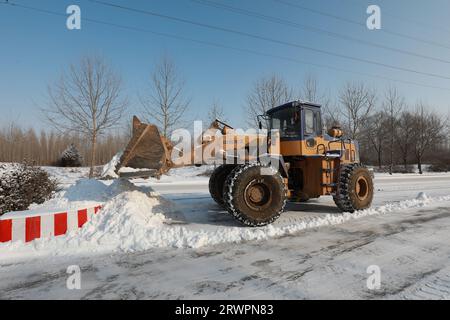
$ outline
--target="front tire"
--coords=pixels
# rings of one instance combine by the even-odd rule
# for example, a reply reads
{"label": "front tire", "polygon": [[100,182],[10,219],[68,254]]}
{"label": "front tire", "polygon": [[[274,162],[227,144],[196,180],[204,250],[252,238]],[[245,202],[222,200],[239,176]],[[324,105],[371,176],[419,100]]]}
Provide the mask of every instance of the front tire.
{"label": "front tire", "polygon": [[[224,200],[226,209],[239,221],[245,225],[253,227],[268,225],[276,220],[283,211],[286,203],[286,187],[280,174],[272,168],[265,167],[256,163],[236,167],[229,175],[224,187]],[[270,174],[266,175],[262,175],[261,169],[271,170]]]}
{"label": "front tire", "polygon": [[223,206],[224,204],[223,195],[223,191],[225,182],[228,175],[235,167],[235,165],[221,165],[214,170],[210,177],[209,182],[209,190],[210,194],[213,199],[218,205]]}
{"label": "front tire", "polygon": [[353,213],[358,210],[363,210],[370,207],[373,199],[374,190],[372,176],[367,168],[360,164],[352,164],[348,165],[343,165],[340,170],[340,177],[339,177],[337,193],[333,198],[337,206],[341,211]]}

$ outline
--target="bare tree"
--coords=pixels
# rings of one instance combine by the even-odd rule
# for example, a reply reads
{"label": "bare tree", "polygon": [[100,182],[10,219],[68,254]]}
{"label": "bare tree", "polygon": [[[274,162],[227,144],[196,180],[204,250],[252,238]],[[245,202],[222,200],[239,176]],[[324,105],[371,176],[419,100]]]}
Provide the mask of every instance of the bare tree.
{"label": "bare tree", "polygon": [[143,107],[144,117],[148,122],[153,123],[158,126],[164,136],[170,138],[171,133],[183,122],[183,118],[190,103],[190,99],[185,98],[184,94],[185,88],[185,81],[181,78],[173,61],[168,56],[164,56],[156,67],[152,75],[151,82],[151,89],[149,97],[140,99]]}
{"label": "bare tree", "polygon": [[389,172],[392,176],[394,164],[395,138],[396,125],[397,117],[403,108],[405,104],[404,98],[400,95],[395,87],[390,87],[386,90],[383,104],[384,112],[388,115],[389,119],[388,123],[389,133],[389,154],[390,152],[389,161]]}
{"label": "bare tree", "polygon": [[331,100],[328,100],[326,104],[322,104],[323,116],[323,122],[325,127],[329,129],[329,128],[336,127],[341,127],[342,120],[341,119],[341,114],[339,110],[339,108],[336,103]]}
{"label": "bare tree", "polygon": [[334,103],[330,99],[329,95],[319,89],[317,78],[310,74],[307,74],[304,79],[299,93],[300,99],[304,101],[316,103],[321,105],[323,112],[323,120],[326,127],[339,126],[340,120],[340,115]]}
{"label": "bare tree", "polygon": [[303,84],[300,90],[300,98],[305,101],[309,102],[318,103],[320,98],[320,101],[322,97],[319,98],[318,87],[317,79],[313,76],[313,75],[310,74],[306,75],[304,79]]}
{"label": "bare tree", "polygon": [[272,76],[261,78],[255,82],[247,98],[247,106],[246,110],[247,114],[247,124],[251,126],[257,126],[257,116],[264,113],[268,110],[292,100],[293,94],[292,90],[285,81],[276,75],[270,75]]}
{"label": "bare tree", "polygon": [[339,98],[342,107],[340,112],[344,119],[347,133],[350,138],[356,139],[365,121],[370,114],[375,105],[376,97],[375,93],[364,85],[363,83],[347,83],[341,91]]}
{"label": "bare tree", "polygon": [[89,138],[91,152],[89,177],[93,178],[97,141],[98,137],[118,124],[127,106],[127,99],[122,97],[122,80],[100,57],[84,57],[78,65],[71,65],[67,72],[63,73],[59,81],[48,88],[49,104],[43,111],[48,121],[57,129],[63,131],[70,131],[80,133]]}
{"label": "bare tree", "polygon": [[382,111],[379,111],[374,114],[368,117],[366,123],[364,127],[366,131],[366,135],[369,142],[375,152],[377,156],[377,163],[379,168],[381,168],[383,163],[383,155],[385,151],[386,147],[386,143],[389,139],[389,134],[388,125],[389,119],[386,113]]}
{"label": "bare tree", "polygon": [[418,167],[419,173],[423,174],[422,161],[426,152],[438,145],[444,140],[443,131],[445,128],[445,122],[442,118],[435,114],[426,110],[427,107],[423,104],[419,103],[414,114],[414,127],[415,125],[414,134],[414,152]]}
{"label": "bare tree", "polygon": [[400,115],[396,123],[397,130],[395,130],[395,142],[402,161],[406,173],[408,164],[408,160],[412,152],[413,147],[414,133],[415,130],[414,125],[414,116],[411,112],[407,111],[403,111]]}
{"label": "bare tree", "polygon": [[222,107],[219,103],[218,101],[214,100],[208,112],[208,116],[207,120],[208,124],[213,122],[214,120],[218,119],[222,121],[227,121],[226,117],[225,117],[223,108]]}

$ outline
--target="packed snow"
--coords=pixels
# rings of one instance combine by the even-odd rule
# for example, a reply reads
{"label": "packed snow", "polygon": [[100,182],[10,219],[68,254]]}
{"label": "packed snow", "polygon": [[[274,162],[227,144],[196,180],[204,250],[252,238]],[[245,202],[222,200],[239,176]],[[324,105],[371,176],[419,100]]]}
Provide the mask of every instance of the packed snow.
{"label": "packed snow", "polygon": [[118,164],[123,153],[124,152],[118,152],[106,165],[104,165],[102,170],[101,177],[105,179],[113,179],[118,178],[118,176],[116,172],[115,172],[117,164]]}
{"label": "packed snow", "polygon": [[[152,179],[116,180],[88,180],[86,168],[74,169],[46,168],[51,174],[64,182],[64,189],[53,199],[32,209],[44,210],[58,206],[72,206],[102,203],[103,209],[81,229],[66,236],[37,240],[27,244],[13,243],[0,245],[0,298],[134,298],[176,298],[361,298],[450,298],[450,289],[448,285],[450,205],[450,174],[375,175],[376,192],[372,209],[351,214],[342,214],[335,207],[330,196],[300,204],[288,204],[286,211],[275,224],[260,228],[245,228],[212,201],[208,193],[208,178],[205,173],[212,168],[191,168],[173,169],[159,180]],[[83,271],[83,289],[76,292],[63,289],[66,275],[65,268],[72,264],[80,265]],[[365,290],[366,267],[377,263],[382,269],[382,290],[373,292]],[[36,268],[45,271],[36,273]]]}
{"label": "packed snow", "polygon": [[150,247],[163,223],[168,223],[179,220],[181,215],[175,212],[174,204],[158,195],[151,187],[137,187],[127,180],[119,179],[108,185],[98,180],[82,179],[60,193],[55,198],[42,205],[36,205],[29,212],[33,213],[42,212],[46,210],[57,211],[64,211],[68,208],[81,208],[92,207],[100,204],[104,208],[80,229],[67,235],[45,239],[38,239],[26,244],[19,242],[0,245],[0,257],[5,259],[9,257],[22,255],[30,257],[34,252],[38,255],[47,254],[62,254],[122,250],[128,252],[139,250],[144,250]]}
{"label": "packed snow", "polygon": [[[166,186],[166,190],[172,186],[175,178],[181,186],[187,179],[191,183],[208,182],[204,172],[212,168],[185,168],[176,170],[160,181],[137,179],[132,182],[122,179],[105,181],[82,178],[73,180],[71,184],[52,199],[41,205],[32,205],[32,211],[39,212],[91,207],[99,204],[103,206],[102,210],[81,229],[64,236],[47,239],[38,239],[30,243],[10,243],[0,245],[0,258],[11,259],[47,255],[89,254],[93,252],[131,252],[142,251],[157,247],[188,248],[197,248],[227,243],[238,243],[248,241],[264,240],[294,234],[304,230],[326,226],[342,224],[348,221],[374,215],[381,215],[393,212],[399,212],[414,208],[419,208],[450,200],[450,196],[429,197],[423,192],[419,192],[415,198],[378,205],[370,209],[352,214],[348,213],[296,216],[284,214],[281,219],[271,225],[258,228],[247,228],[230,221],[224,224],[208,223],[208,206],[201,212],[191,212],[184,210],[183,203],[177,203],[176,199],[169,200],[154,190],[157,185]],[[220,211],[224,218],[230,218],[226,212]],[[211,199],[208,199],[209,206],[215,206]],[[112,165],[108,165],[103,172],[107,172]],[[63,178],[67,180],[67,175],[63,174]]]}
{"label": "packed snow", "polygon": [[118,173],[133,173],[143,171],[147,171],[151,169],[141,168],[121,167],[118,172],[117,174],[116,169],[118,164],[119,164],[121,156],[122,156],[123,152],[119,152],[111,159],[112,160],[102,167],[101,178],[102,179],[107,180],[120,178],[119,177]]}

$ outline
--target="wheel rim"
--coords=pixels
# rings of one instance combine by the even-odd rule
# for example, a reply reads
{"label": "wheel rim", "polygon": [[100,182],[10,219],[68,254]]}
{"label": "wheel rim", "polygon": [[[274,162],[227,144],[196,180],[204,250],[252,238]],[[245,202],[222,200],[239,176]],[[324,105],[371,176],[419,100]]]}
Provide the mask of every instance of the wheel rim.
{"label": "wheel rim", "polygon": [[356,182],[356,194],[359,200],[363,201],[364,200],[368,197],[369,193],[369,185],[367,179],[364,177],[359,177]]}
{"label": "wheel rim", "polygon": [[245,189],[244,196],[246,204],[253,210],[260,211],[266,208],[270,205],[272,196],[268,184],[263,180],[255,180],[249,183]]}

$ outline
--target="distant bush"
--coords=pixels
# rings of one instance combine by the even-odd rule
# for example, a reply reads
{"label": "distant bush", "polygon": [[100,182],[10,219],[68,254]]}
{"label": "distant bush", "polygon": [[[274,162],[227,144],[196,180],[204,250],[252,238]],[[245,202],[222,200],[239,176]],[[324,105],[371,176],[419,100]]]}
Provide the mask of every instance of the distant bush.
{"label": "distant bush", "polygon": [[374,166],[373,169],[374,172],[377,173],[384,173],[388,172],[388,169],[387,168],[383,166],[383,167]]}
{"label": "distant bush", "polygon": [[[410,173],[414,173],[415,171],[415,166],[413,165],[407,165],[406,167],[403,165],[394,165],[393,168],[393,173],[399,173],[403,174]],[[380,168],[378,167],[374,167],[374,172],[379,173],[389,173],[389,166],[383,166]]]}
{"label": "distant bush", "polygon": [[82,164],[83,159],[80,153],[73,143],[71,145],[66,148],[63,152],[59,161],[59,165],[63,167],[80,167]]}
{"label": "distant bush", "polygon": [[413,165],[407,165],[406,167],[402,165],[395,165],[393,168],[393,173],[400,173],[404,174],[409,173],[415,173],[415,166]]}
{"label": "distant bush", "polygon": [[431,172],[450,172],[450,163],[446,163],[442,162],[441,163],[433,164],[427,169]]}
{"label": "distant bush", "polygon": [[20,211],[28,209],[31,204],[34,203],[40,204],[49,199],[57,189],[57,183],[54,179],[50,178],[47,172],[38,167],[25,163],[21,164],[0,164],[0,215],[10,211]]}

